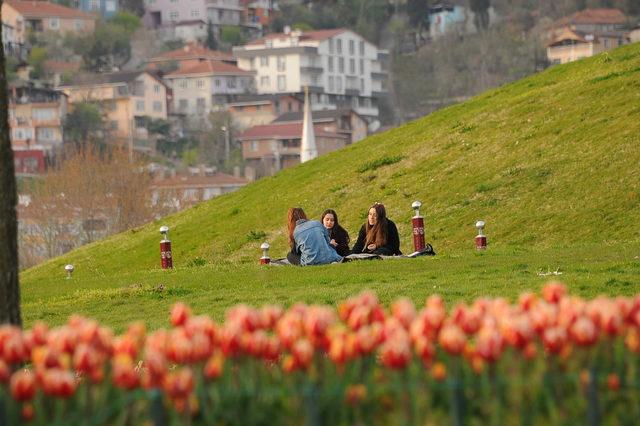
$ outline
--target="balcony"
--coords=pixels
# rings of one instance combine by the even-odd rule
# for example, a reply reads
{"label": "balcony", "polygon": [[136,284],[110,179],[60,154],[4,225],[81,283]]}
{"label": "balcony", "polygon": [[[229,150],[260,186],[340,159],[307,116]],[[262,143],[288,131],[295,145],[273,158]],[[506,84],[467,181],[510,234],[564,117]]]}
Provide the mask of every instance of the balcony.
{"label": "balcony", "polygon": [[304,73],[317,74],[322,74],[323,72],[323,68],[319,66],[301,66],[300,68],[300,72]]}

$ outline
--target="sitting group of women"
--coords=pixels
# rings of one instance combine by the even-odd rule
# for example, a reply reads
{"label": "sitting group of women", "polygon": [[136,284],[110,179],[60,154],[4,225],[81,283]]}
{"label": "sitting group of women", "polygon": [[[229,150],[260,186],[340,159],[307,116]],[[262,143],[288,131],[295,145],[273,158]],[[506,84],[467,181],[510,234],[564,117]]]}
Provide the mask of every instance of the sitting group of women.
{"label": "sitting group of women", "polygon": [[287,258],[291,264],[300,265],[312,265],[325,264],[342,261],[345,256],[354,253],[366,253],[382,255],[401,255],[398,231],[396,225],[387,217],[384,205],[376,202],[369,210],[367,219],[360,229],[355,245],[350,249],[349,244],[350,240],[348,232],[339,224],[336,212],[330,209],[324,211],[321,217],[321,221],[309,220],[302,208],[290,208],[288,212],[288,224],[290,251]]}

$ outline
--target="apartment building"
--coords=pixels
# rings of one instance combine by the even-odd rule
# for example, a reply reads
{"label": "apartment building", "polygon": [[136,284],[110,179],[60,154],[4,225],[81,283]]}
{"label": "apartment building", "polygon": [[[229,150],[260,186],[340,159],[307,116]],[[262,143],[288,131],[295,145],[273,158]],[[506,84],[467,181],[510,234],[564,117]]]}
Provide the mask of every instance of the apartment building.
{"label": "apartment building", "polygon": [[226,62],[214,60],[207,60],[175,71],[164,76],[165,80],[173,92],[173,111],[180,114],[204,116],[215,110],[219,109],[236,95],[249,93],[253,92],[253,72],[243,70]]}
{"label": "apartment building", "polygon": [[206,61],[213,60],[220,61],[235,65],[236,61],[230,53],[211,50],[197,43],[189,43],[181,48],[170,51],[164,52],[147,60],[147,69],[163,69],[174,68],[174,70],[183,69],[194,66]]}
{"label": "apartment building", "polygon": [[73,84],[61,85],[56,89],[68,95],[71,109],[75,103],[88,102],[96,102],[100,104],[107,123],[107,129],[114,142],[121,144],[132,144],[134,149],[141,150],[149,150],[149,144],[148,136],[144,125],[145,117],[160,119],[167,119],[167,88],[164,82],[155,75],[147,71],[127,71],[121,72],[82,76]]}
{"label": "apartment building", "polygon": [[76,0],[78,5],[78,9],[79,9],[86,13],[97,15],[104,19],[108,19],[111,18],[117,14],[119,9],[118,2],[117,0]]}
{"label": "apartment building", "polygon": [[8,113],[11,143],[14,150],[38,150],[49,152],[63,144],[63,123],[67,110],[67,96],[47,87],[38,87],[35,83],[20,81],[9,86],[9,109]]}
{"label": "apartment building", "polygon": [[242,21],[243,8],[241,4],[241,0],[145,0],[145,14],[143,17],[143,22],[147,28],[154,29],[169,25],[174,25],[184,21],[201,20],[205,22],[211,21],[214,27],[214,31],[219,35],[221,27],[226,25],[239,26]]}
{"label": "apartment building", "polygon": [[[368,136],[368,123],[365,118],[361,116],[351,109],[340,109],[336,110],[312,111],[312,121],[314,125],[318,125],[324,132],[331,132],[340,133],[348,136],[348,144],[356,143]],[[272,121],[272,124],[294,123],[303,123],[303,110],[296,112],[288,112],[282,114]]]}
{"label": "apartment building", "polygon": [[304,32],[287,30],[283,33],[270,34],[265,37],[233,49],[239,68],[255,72],[255,82],[257,93],[262,94],[289,93],[302,95],[305,86],[309,87],[313,110],[351,108],[370,122],[376,121],[379,113],[377,100],[386,95],[386,86],[387,74],[382,67],[388,54],[349,29],[334,29]]}
{"label": "apartment building", "polygon": [[271,123],[283,113],[296,112],[302,112],[304,104],[302,100],[294,96],[288,94],[274,95],[263,95],[252,94],[248,95],[241,95],[235,96],[233,100],[228,102],[226,106],[232,117],[234,124],[238,129],[243,130],[253,126],[267,124]]}
{"label": "apartment building", "polygon": [[41,32],[75,33],[79,34],[87,32],[94,32],[97,16],[47,1],[38,1],[6,0],[2,5],[2,16],[4,21],[6,17],[13,16],[17,14],[21,16],[21,20],[24,26],[21,30],[23,38],[26,34],[26,31]]}
{"label": "apartment building", "polygon": [[556,21],[548,31],[547,58],[551,64],[561,64],[592,56],[605,51],[613,49],[630,42],[629,32],[626,30],[627,18],[619,9],[587,9]]}
{"label": "apartment building", "polygon": [[12,57],[17,59],[20,61],[24,61],[27,59],[28,51],[25,44],[25,40],[26,32],[24,18],[17,10],[7,5],[3,4],[2,7],[2,36],[4,52],[7,57]]}

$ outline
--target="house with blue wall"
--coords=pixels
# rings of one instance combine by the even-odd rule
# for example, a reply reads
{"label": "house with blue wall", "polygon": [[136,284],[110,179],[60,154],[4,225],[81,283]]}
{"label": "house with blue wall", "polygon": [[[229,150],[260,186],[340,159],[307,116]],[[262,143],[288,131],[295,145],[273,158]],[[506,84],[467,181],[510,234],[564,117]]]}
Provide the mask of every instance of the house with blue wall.
{"label": "house with blue wall", "polygon": [[79,0],[79,9],[87,13],[95,14],[99,15],[104,19],[108,19],[114,16],[118,11],[118,0]]}

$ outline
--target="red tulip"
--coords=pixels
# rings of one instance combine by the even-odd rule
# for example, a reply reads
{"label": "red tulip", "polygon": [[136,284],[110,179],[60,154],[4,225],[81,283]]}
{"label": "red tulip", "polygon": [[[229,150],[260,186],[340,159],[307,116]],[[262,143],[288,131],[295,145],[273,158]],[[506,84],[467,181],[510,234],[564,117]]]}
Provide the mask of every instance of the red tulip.
{"label": "red tulip", "polygon": [[191,315],[191,310],[185,303],[178,302],[172,306],[170,313],[170,321],[173,326],[177,327],[183,325]]}
{"label": "red tulip", "polygon": [[306,339],[301,339],[296,342],[291,349],[291,353],[295,360],[297,366],[302,369],[305,369],[309,367],[313,359],[313,347],[310,342]]}
{"label": "red tulip", "polygon": [[430,365],[435,355],[436,351],[435,347],[431,341],[425,336],[421,336],[416,340],[414,342],[414,346],[416,353],[422,360],[425,365]]}
{"label": "red tulip", "polygon": [[36,384],[34,374],[27,370],[18,370],[11,376],[10,387],[12,397],[17,401],[29,401],[33,399],[36,391]]}
{"label": "red tulip", "polygon": [[0,384],[4,384],[8,383],[11,376],[11,370],[10,370],[8,365],[1,358],[0,361]]}
{"label": "red tulip", "polygon": [[395,369],[403,369],[408,365],[411,359],[411,352],[410,341],[406,333],[403,335],[399,333],[386,341],[380,346],[379,351],[380,361],[385,367]]}
{"label": "red tulip", "polygon": [[412,323],[416,317],[416,311],[412,301],[407,298],[401,298],[392,304],[391,310],[392,314],[403,326],[408,331]]}
{"label": "red tulip", "polygon": [[166,353],[167,359],[173,362],[182,364],[192,362],[193,352],[192,342],[186,337],[184,330],[180,328],[177,328],[172,330],[168,339],[167,340]]}
{"label": "red tulip", "polygon": [[542,340],[546,351],[551,354],[558,354],[564,347],[567,341],[567,335],[565,329],[561,327],[551,327],[545,330],[543,334]]}
{"label": "red tulip", "polygon": [[555,282],[551,282],[543,287],[542,291],[542,295],[545,300],[549,303],[558,303],[561,298],[565,296],[567,290],[563,283]]}
{"label": "red tulip", "polygon": [[173,399],[185,399],[189,397],[194,388],[194,382],[193,373],[191,369],[187,367],[183,367],[166,374],[164,382],[164,391]]}
{"label": "red tulip", "polygon": [[34,417],[35,413],[33,405],[31,403],[27,403],[22,405],[21,416],[24,421],[26,422],[30,422]]}
{"label": "red tulip", "polygon": [[442,347],[449,353],[453,355],[459,355],[463,350],[465,346],[466,342],[466,337],[462,330],[457,325],[453,324],[449,324],[444,326],[441,330],[439,334],[439,342]]}
{"label": "red tulip", "polygon": [[77,384],[73,374],[70,371],[55,368],[42,371],[42,388],[45,394],[56,397],[67,398],[74,394]]}
{"label": "red tulip", "polygon": [[114,384],[118,387],[123,389],[130,390],[137,388],[140,383],[140,378],[138,372],[135,367],[134,360],[127,354],[123,353],[121,354],[117,354],[112,361],[112,379]]}
{"label": "red tulip", "polygon": [[476,343],[475,353],[485,361],[490,362],[496,362],[501,356],[504,344],[502,336],[495,327],[483,327],[478,333]]}
{"label": "red tulip", "polygon": [[596,343],[598,336],[598,331],[595,325],[591,319],[582,315],[570,326],[569,332],[572,339],[578,346],[591,346]]}
{"label": "red tulip", "polygon": [[221,352],[217,351],[211,356],[205,365],[204,370],[204,374],[206,378],[210,380],[214,380],[220,377],[223,373],[224,363],[225,359]]}

